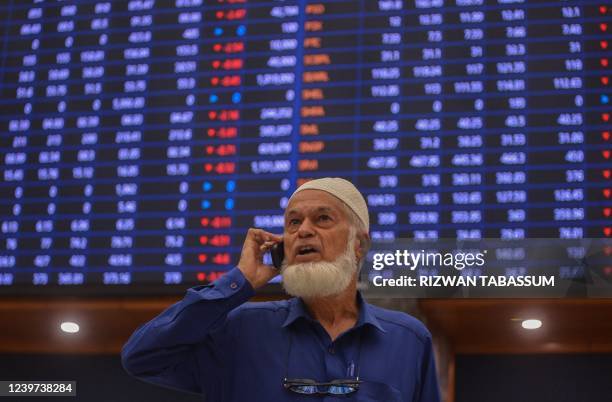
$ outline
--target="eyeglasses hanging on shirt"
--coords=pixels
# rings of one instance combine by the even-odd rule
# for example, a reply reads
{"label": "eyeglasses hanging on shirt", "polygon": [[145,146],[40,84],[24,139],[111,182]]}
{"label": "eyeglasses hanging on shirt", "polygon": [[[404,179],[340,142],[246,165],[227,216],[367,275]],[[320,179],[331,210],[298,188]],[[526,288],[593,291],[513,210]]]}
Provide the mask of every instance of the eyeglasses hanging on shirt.
{"label": "eyeglasses hanging on shirt", "polygon": [[[286,367],[286,374],[283,380],[283,387],[288,390],[299,394],[314,395],[326,394],[333,395],[347,395],[358,391],[360,383],[363,383],[359,379],[359,371],[361,350],[362,338],[362,333],[359,334],[359,340],[357,361],[358,363],[356,376],[353,378],[337,379],[326,382],[318,382],[312,379],[298,378],[292,379],[288,378],[289,361],[293,338],[293,334],[289,334],[289,346],[287,354]],[[355,365],[352,361],[347,369],[347,376],[353,376],[355,371]]]}

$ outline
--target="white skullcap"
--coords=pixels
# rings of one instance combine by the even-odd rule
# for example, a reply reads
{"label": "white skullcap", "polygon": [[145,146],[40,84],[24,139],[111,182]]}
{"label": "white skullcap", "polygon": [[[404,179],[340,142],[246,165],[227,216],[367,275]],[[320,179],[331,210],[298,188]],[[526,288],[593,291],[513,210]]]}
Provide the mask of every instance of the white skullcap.
{"label": "white skullcap", "polygon": [[334,196],[339,199],[353,211],[365,226],[366,229],[369,233],[369,221],[368,208],[364,198],[357,188],[350,182],[344,179],[335,177],[335,178],[327,177],[329,178],[322,178],[309,181],[300,186],[292,195],[289,201],[299,192],[303,190],[307,190],[311,189],[324,191]]}

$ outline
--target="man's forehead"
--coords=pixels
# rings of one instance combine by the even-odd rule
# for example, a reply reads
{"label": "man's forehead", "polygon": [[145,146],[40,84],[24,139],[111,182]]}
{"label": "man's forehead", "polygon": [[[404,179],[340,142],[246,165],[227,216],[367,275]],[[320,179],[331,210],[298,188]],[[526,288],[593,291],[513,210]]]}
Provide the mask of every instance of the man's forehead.
{"label": "man's forehead", "polygon": [[286,210],[285,215],[300,214],[306,214],[311,212],[322,213],[328,213],[341,212],[337,208],[333,208],[326,206],[306,206],[303,208],[292,208]]}
{"label": "man's forehead", "polygon": [[334,196],[324,191],[318,190],[311,189],[305,190],[299,192],[292,197],[285,211],[285,215],[288,215],[292,213],[306,213],[311,211],[324,212],[336,212],[343,213],[342,201],[338,199]]}

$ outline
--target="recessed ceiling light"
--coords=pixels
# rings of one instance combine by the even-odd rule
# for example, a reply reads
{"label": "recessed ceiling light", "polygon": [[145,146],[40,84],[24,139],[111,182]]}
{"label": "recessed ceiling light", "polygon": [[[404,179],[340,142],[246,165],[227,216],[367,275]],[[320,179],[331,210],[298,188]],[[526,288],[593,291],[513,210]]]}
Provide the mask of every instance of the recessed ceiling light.
{"label": "recessed ceiling light", "polygon": [[526,319],[528,320],[523,320],[521,324],[524,329],[528,329],[531,330],[540,328],[542,325],[542,321],[541,321],[537,319]]}
{"label": "recessed ceiling light", "polygon": [[70,333],[75,333],[79,332],[79,328],[80,329],[78,324],[73,322],[62,322],[60,326],[60,327],[63,332]]}

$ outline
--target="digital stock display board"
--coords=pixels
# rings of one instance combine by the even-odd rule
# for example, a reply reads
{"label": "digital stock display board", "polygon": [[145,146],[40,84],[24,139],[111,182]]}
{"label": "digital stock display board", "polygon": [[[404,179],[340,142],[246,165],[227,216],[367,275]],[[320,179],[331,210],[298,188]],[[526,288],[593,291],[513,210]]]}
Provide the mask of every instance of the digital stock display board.
{"label": "digital stock display board", "polygon": [[306,179],[338,175],[350,180],[365,194],[371,213],[371,235],[374,240],[402,238],[515,239],[542,237],[568,239],[612,236],[609,99],[610,7],[603,1],[443,0],[256,1],[236,0],[156,0],[88,1],[4,1],[0,6],[0,139],[2,180],[0,186],[0,288],[139,284],[182,285],[210,282],[236,263],[248,227],[282,233],[283,210],[292,191]]}

